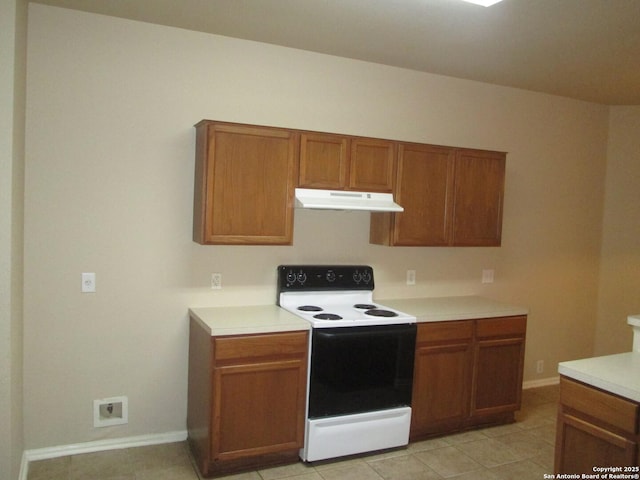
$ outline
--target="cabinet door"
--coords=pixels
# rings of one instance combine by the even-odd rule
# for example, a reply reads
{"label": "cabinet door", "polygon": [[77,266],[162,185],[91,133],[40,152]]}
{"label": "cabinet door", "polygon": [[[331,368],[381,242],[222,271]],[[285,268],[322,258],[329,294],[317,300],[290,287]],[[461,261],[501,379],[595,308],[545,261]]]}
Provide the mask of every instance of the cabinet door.
{"label": "cabinet door", "polygon": [[638,466],[638,435],[640,407],[638,403],[565,377],[560,377],[560,401],[557,426],[555,457],[555,473],[593,474],[593,466]]}
{"label": "cabinet door", "polygon": [[306,358],[294,359],[244,365],[233,365],[216,368],[214,372],[214,403],[212,451],[211,455],[214,461],[227,461],[301,448],[303,444],[305,395],[306,387]]}
{"label": "cabinet door", "polygon": [[559,413],[558,420],[556,444],[555,469],[556,473],[571,474],[593,474],[593,466],[629,467],[638,465],[638,443],[583,419],[564,413]]}
{"label": "cabinet door", "polygon": [[476,333],[477,339],[474,354],[474,367],[471,402],[471,415],[476,416],[496,414],[506,412],[514,412],[520,408],[526,327],[526,317],[507,317],[492,319],[477,320]]}
{"label": "cabinet door", "polygon": [[398,149],[397,174],[395,192],[396,200],[405,208],[403,213],[373,213],[371,222],[370,243],[404,246],[498,246],[501,241],[502,211],[504,183],[505,153],[460,149],[419,144],[399,144]]}
{"label": "cabinet door", "polygon": [[348,186],[349,189],[359,191],[391,192],[393,188],[395,168],[395,143],[390,141],[365,138],[353,138],[351,142],[350,168]]}
{"label": "cabinet door", "polygon": [[405,208],[404,212],[393,214],[393,245],[416,246],[436,246],[449,244],[450,218],[453,184],[454,150],[443,147],[404,144],[399,146],[396,188],[396,201]]}
{"label": "cabinet door", "polygon": [[297,168],[297,133],[285,130],[241,125],[202,122],[198,125],[195,197],[194,204],[194,241],[205,244],[292,244],[294,186]]}
{"label": "cabinet door", "polygon": [[460,321],[429,324],[420,324],[418,328],[418,346],[416,350],[412,404],[411,439],[416,440],[435,433],[442,433],[459,429],[469,414],[471,347],[473,325],[472,321]]}
{"label": "cabinet door", "polygon": [[506,154],[502,153],[473,150],[459,149],[456,155],[455,164],[455,173],[452,244],[460,246],[497,246],[501,245],[502,216]]}
{"label": "cabinet door", "polygon": [[298,186],[304,188],[343,189],[347,183],[349,160],[348,138],[342,136],[316,133],[302,133],[300,139],[300,166]]}

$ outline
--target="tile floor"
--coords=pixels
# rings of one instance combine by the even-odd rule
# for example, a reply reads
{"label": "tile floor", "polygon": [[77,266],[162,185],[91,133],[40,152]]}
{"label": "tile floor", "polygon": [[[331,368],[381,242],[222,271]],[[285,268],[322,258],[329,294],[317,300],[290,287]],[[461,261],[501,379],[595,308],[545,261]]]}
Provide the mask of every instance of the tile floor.
{"label": "tile floor", "polygon": [[[445,479],[466,480],[538,480],[553,472],[553,462],[558,386],[549,386],[523,391],[522,409],[517,415],[517,423],[468,432],[415,443],[406,448],[336,461],[315,462],[311,466],[302,463],[222,477],[226,480],[433,480]],[[196,480],[200,478],[193,465],[186,442],[77,455],[33,462],[29,466],[28,480]]]}

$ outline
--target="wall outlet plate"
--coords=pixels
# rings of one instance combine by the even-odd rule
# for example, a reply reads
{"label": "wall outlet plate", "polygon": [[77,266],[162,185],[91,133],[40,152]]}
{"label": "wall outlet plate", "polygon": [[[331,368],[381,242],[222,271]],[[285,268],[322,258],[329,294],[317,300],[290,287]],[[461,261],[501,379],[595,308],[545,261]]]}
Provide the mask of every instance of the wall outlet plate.
{"label": "wall outlet plate", "polygon": [[82,273],[81,278],[82,279],[81,290],[82,293],[92,293],[96,292],[96,273]]}
{"label": "wall outlet plate", "polygon": [[128,423],[128,397],[124,396],[119,396],[93,400],[94,427],[101,427],[125,424]]}
{"label": "wall outlet plate", "polygon": [[416,271],[414,270],[407,270],[406,275],[406,284],[409,285],[415,285],[416,283]]}
{"label": "wall outlet plate", "polygon": [[483,269],[482,272],[482,283],[493,283],[494,281],[494,275],[495,271],[492,269]]}

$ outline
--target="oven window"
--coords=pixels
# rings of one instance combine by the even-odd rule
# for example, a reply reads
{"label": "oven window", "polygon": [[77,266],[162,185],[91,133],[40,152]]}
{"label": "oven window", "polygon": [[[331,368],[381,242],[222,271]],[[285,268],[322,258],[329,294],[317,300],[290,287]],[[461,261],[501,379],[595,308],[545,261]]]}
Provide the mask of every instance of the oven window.
{"label": "oven window", "polygon": [[416,331],[416,324],[398,325],[312,329],[312,342],[309,399],[309,418],[313,418],[367,412],[410,405],[412,384]]}

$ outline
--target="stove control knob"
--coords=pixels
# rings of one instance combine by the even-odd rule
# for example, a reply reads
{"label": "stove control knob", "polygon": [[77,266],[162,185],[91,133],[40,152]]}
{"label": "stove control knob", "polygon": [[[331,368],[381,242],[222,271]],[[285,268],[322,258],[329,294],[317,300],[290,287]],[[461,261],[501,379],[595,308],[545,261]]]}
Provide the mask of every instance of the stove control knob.
{"label": "stove control knob", "polygon": [[295,273],[291,270],[289,270],[286,275],[286,279],[288,284],[292,284],[295,283],[297,277]]}
{"label": "stove control knob", "polygon": [[364,271],[362,274],[362,278],[363,282],[367,284],[371,282],[372,278],[372,276],[370,272],[368,271]]}
{"label": "stove control knob", "polygon": [[297,279],[300,284],[304,284],[306,282],[307,278],[307,276],[305,272],[301,271],[297,276]]}
{"label": "stove control knob", "polygon": [[360,272],[356,270],[353,274],[353,278],[354,282],[359,283],[362,281],[362,276]]}
{"label": "stove control knob", "polygon": [[333,270],[329,270],[326,274],[326,280],[329,282],[334,282],[336,279],[336,275],[334,271]]}

